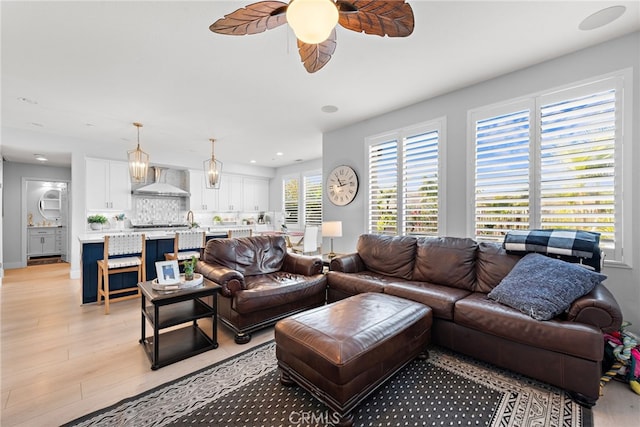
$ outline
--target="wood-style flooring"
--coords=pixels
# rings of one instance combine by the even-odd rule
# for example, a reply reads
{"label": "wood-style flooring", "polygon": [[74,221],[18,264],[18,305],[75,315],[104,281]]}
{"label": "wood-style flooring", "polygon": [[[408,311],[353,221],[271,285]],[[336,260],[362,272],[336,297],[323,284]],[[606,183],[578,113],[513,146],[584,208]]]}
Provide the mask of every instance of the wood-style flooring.
{"label": "wood-style flooring", "polygon": [[[234,344],[232,334],[223,326],[218,326],[219,348],[154,371],[150,369],[149,361],[138,341],[140,337],[140,300],[131,300],[113,303],[109,315],[103,315],[103,307],[93,304],[81,305],[81,281],[69,279],[68,264],[57,264],[33,266],[22,269],[7,270],[0,289],[1,335],[0,345],[1,383],[0,426],[56,426],[212,364],[273,338],[273,327],[257,333],[248,345],[241,346]],[[595,427],[640,426],[640,397],[632,392],[625,383],[610,382],[594,409]]]}

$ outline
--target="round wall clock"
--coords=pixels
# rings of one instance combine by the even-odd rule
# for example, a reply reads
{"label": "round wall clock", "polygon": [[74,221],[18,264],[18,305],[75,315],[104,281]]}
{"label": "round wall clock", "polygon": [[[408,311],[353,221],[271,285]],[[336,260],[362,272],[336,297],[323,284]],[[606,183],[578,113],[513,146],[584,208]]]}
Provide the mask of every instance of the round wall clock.
{"label": "round wall clock", "polygon": [[333,169],[329,174],[326,183],[326,189],[329,200],[334,204],[338,206],[344,206],[352,202],[356,196],[358,189],[358,177],[353,168],[345,165],[341,165]]}

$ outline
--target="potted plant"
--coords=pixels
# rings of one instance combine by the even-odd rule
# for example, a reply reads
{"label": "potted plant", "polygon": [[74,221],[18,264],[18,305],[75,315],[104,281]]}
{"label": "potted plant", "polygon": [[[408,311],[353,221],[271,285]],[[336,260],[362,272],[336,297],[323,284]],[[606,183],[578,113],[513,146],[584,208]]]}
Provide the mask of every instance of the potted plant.
{"label": "potted plant", "polygon": [[108,222],[108,220],[104,215],[96,214],[97,215],[92,215],[87,218],[87,220],[90,225],[91,229],[96,230],[100,230],[104,224]]}
{"label": "potted plant", "polygon": [[197,258],[194,256],[192,256],[191,259],[187,260],[184,261],[184,269],[185,281],[193,280],[194,276],[194,270],[197,262]]}

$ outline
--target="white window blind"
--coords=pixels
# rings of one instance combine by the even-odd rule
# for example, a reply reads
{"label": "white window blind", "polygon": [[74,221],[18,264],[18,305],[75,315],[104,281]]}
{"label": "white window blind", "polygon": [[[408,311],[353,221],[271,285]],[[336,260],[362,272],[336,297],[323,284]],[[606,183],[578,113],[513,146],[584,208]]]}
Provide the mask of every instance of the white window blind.
{"label": "white window blind", "polygon": [[529,216],[529,191],[530,157],[529,153],[530,133],[530,111],[525,109],[509,113],[489,117],[475,121],[475,233],[476,237],[488,240],[501,240],[507,231],[513,229],[526,229],[530,227]]}
{"label": "white window blind", "polygon": [[283,198],[284,224],[299,224],[299,179],[296,177],[283,178]]}
{"label": "white window blind", "polygon": [[541,109],[540,172],[541,228],[558,228],[587,230],[601,233],[601,246],[611,248],[615,247],[615,212],[616,91],[613,89],[542,105]]}
{"label": "white window blind", "polygon": [[368,229],[369,233],[379,234],[396,235],[398,231],[397,227],[398,163],[398,142],[394,139],[371,144],[369,148],[369,166],[368,181],[369,185],[368,210]]}
{"label": "white window blind", "polygon": [[445,122],[444,118],[401,129],[381,136],[369,138],[369,165],[368,232],[376,234],[397,235],[438,235],[442,228],[444,213],[442,207],[442,186],[440,181],[442,158],[441,141]]}
{"label": "white window blind", "polygon": [[304,177],[304,211],[305,225],[321,225],[322,221],[322,174],[314,174],[312,175],[308,175]]}
{"label": "white window blind", "polygon": [[438,213],[439,209],[438,194],[439,137],[437,130],[408,137],[403,141],[403,201],[404,218],[403,225],[404,235],[438,235]]}

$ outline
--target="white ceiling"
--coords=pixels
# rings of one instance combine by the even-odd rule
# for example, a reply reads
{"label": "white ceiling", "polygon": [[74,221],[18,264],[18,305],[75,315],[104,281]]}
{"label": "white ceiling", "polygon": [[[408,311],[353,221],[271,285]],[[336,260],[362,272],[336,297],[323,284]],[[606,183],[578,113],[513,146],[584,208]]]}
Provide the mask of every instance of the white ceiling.
{"label": "white ceiling", "polygon": [[[96,146],[122,155],[135,147],[136,131],[131,122],[142,122],[141,147],[150,154],[152,164],[159,153],[186,153],[203,160],[210,155],[209,137],[217,138],[216,155],[220,160],[240,164],[276,167],[322,157],[322,133],[614,38],[640,29],[640,1],[409,1],[415,13],[415,31],[410,37],[393,39],[360,34],[338,27],[338,44],[334,56],[324,69],[309,75],[300,62],[292,32],[286,25],[257,35],[236,37],[213,34],[207,27],[217,19],[252,1],[99,1],[42,2],[2,0],[0,8],[2,23],[2,155],[6,160],[33,163],[33,153],[45,154],[53,165],[70,165],[70,153],[80,141],[88,154]],[[578,24],[599,9],[620,4],[627,6],[626,14],[611,24],[592,31],[579,31]],[[331,114],[320,111],[323,105],[336,105],[340,111]]]}

